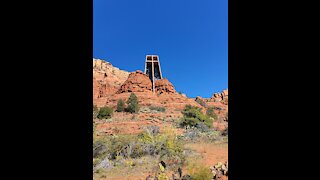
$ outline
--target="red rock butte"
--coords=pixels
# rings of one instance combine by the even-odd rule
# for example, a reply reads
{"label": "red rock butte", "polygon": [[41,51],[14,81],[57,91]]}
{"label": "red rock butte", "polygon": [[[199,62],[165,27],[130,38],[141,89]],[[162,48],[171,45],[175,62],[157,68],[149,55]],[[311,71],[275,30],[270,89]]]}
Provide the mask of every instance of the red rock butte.
{"label": "red rock butte", "polygon": [[[227,89],[219,93],[214,93],[211,98],[203,98],[199,96],[196,99],[187,97],[186,95],[177,93],[172,83],[166,78],[162,77],[160,66],[153,65],[153,68],[158,67],[154,71],[155,76],[150,77],[150,70],[152,72],[152,64],[147,64],[154,61],[160,65],[159,57],[153,55],[151,56],[147,55],[146,57],[145,72],[138,70],[131,73],[113,66],[108,62],[98,59],[93,59],[93,103],[99,107],[108,106],[115,109],[118,101],[120,99],[127,101],[131,93],[135,93],[137,96],[141,107],[146,106],[160,106],[166,108],[166,114],[178,118],[182,116],[181,112],[187,104],[202,108],[204,113],[207,108],[212,106],[216,107],[215,111],[219,118],[225,118],[228,111],[228,91]],[[204,106],[199,104],[199,99],[207,104]],[[156,57],[158,61],[149,60]],[[145,117],[142,114],[141,117]]]}

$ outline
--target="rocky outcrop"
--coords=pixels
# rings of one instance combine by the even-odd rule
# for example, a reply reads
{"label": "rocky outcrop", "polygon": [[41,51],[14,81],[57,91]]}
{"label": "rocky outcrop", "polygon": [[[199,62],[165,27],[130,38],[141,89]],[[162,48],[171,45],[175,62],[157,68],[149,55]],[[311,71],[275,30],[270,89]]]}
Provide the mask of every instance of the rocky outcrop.
{"label": "rocky outcrop", "polygon": [[207,101],[205,99],[199,96],[198,95],[195,99],[195,101],[201,105],[201,106],[206,107],[207,107],[207,104],[205,102]]}
{"label": "rocky outcrop", "polygon": [[228,176],[228,162],[223,163],[219,162],[215,165],[210,167],[211,173],[213,174],[213,178],[211,179],[216,180],[222,180],[225,178],[222,176]]}
{"label": "rocky outcrop", "polygon": [[[117,92],[117,94],[121,93],[132,92],[152,92],[152,83],[148,76],[141,71],[137,70],[129,75],[128,79],[126,80]],[[155,81],[155,92],[158,94],[172,94],[176,93],[174,87],[171,82],[167,81],[169,80],[165,78],[160,80]]]}
{"label": "rocky outcrop", "polygon": [[216,101],[221,101],[222,100],[222,96],[221,93],[214,93],[212,97],[213,100]]}
{"label": "rocky outcrop", "polygon": [[107,92],[106,94],[106,83],[101,80],[95,80],[94,78],[93,83],[93,98],[95,99],[100,98],[106,96]]}
{"label": "rocky outcrop", "polygon": [[162,79],[155,81],[155,89],[158,94],[162,94],[165,93],[169,94],[172,93],[176,93],[175,89],[174,88],[174,87],[171,82],[167,81],[169,80],[165,78],[163,79]]}
{"label": "rocky outcrop", "polygon": [[227,97],[228,95],[228,89],[224,90],[223,91],[222,93],[223,97]]}
{"label": "rocky outcrop", "polygon": [[[118,100],[123,98],[126,102],[132,91],[137,95],[139,101],[139,105],[147,107],[152,106],[166,107],[166,113],[176,119],[182,116],[181,112],[184,108],[188,104],[202,108],[203,112],[205,113],[208,107],[214,107],[214,111],[218,118],[213,125],[214,128],[221,131],[227,128],[228,96],[228,88],[219,93],[214,93],[211,98],[203,98],[199,96],[195,98],[188,98],[186,95],[177,93],[172,83],[167,78],[155,81],[155,93],[152,92],[152,83],[148,76],[139,70],[131,73],[124,71],[112,66],[110,63],[99,59],[93,59],[93,96],[94,104],[99,107],[108,106],[115,108]],[[149,117],[143,117],[143,116],[138,118],[145,119]]]}
{"label": "rocky outcrop", "polygon": [[218,102],[223,101],[227,101],[228,99],[228,89],[227,89],[225,90],[224,90],[220,93],[214,93],[211,98],[212,100]]}
{"label": "rocky outcrop", "polygon": [[110,63],[103,60],[97,59],[93,59],[93,96],[94,100],[97,99],[113,94],[114,94],[125,81],[128,77],[129,76],[129,72],[121,70],[117,68],[112,66]]}
{"label": "rocky outcrop", "polygon": [[151,92],[152,90],[152,85],[151,81],[147,75],[138,70],[137,70],[129,75],[128,79],[125,81],[117,92],[117,94],[121,93],[130,92]]}

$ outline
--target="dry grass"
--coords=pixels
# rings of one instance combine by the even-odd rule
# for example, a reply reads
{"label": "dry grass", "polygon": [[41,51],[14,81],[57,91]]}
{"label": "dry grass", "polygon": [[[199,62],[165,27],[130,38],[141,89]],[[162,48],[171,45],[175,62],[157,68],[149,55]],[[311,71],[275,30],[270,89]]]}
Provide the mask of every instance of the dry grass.
{"label": "dry grass", "polygon": [[97,173],[96,172],[93,176],[93,180],[140,180],[145,180],[145,177],[155,171],[156,168],[158,168],[158,160],[156,157],[147,156],[137,159],[133,159],[124,161],[124,163],[118,166],[116,166],[110,170]]}
{"label": "dry grass", "polygon": [[207,143],[202,142],[198,143],[190,143],[185,145],[185,148],[188,149],[192,150],[197,152],[201,158],[199,163],[200,163],[207,166],[211,166],[218,162],[224,162],[228,160],[228,144],[226,143]]}

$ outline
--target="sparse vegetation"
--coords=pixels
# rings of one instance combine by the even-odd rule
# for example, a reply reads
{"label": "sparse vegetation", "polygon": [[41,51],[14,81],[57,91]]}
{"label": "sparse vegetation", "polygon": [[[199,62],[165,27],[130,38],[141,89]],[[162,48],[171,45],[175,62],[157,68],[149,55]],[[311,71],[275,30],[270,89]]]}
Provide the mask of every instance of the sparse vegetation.
{"label": "sparse vegetation", "polygon": [[150,106],[149,108],[150,110],[154,110],[160,112],[165,112],[166,110],[166,108],[164,107],[154,106]]}
{"label": "sparse vegetation", "polygon": [[[108,136],[104,137],[99,140],[94,142],[93,148],[94,166],[97,169],[103,160],[110,168],[111,164],[115,165],[120,162],[131,159],[138,159],[142,158],[146,156],[151,156],[160,160],[168,161],[168,167],[175,167],[184,163],[183,146],[175,137],[172,132],[166,131],[160,135],[158,127],[154,126],[149,126],[145,131],[138,135],[130,135]],[[169,159],[174,161],[170,163]]]}
{"label": "sparse vegetation", "polygon": [[201,99],[200,98],[196,98],[196,100],[194,100],[202,106],[205,107],[207,107],[207,104]]}
{"label": "sparse vegetation", "polygon": [[183,117],[180,123],[181,126],[186,127],[196,127],[201,123],[202,123],[210,128],[212,127],[212,119],[208,118],[210,117],[206,115],[201,112],[202,109],[198,107],[189,105],[186,105],[186,106],[183,112]]}
{"label": "sparse vegetation", "polygon": [[186,132],[181,135],[178,136],[178,138],[188,142],[205,142],[209,143],[211,142],[222,141],[223,139],[221,132],[213,130],[214,129],[208,129],[204,130],[198,127],[191,127],[186,130]]}
{"label": "sparse vegetation", "polygon": [[139,109],[138,99],[137,96],[133,93],[132,92],[127,102],[128,106],[127,105],[126,111],[132,113],[136,113],[140,110]]}
{"label": "sparse vegetation", "polygon": [[164,173],[160,173],[157,177],[158,180],[169,180],[168,176]]}
{"label": "sparse vegetation", "polygon": [[197,168],[196,166],[196,170],[194,174],[191,174],[191,178],[194,180],[212,180],[213,176],[213,174],[211,173],[209,168],[207,167],[202,166],[198,166]]}
{"label": "sparse vegetation", "polygon": [[222,133],[223,136],[228,136],[228,126]]}
{"label": "sparse vegetation", "polygon": [[94,104],[93,105],[93,118],[97,118],[98,113],[99,111],[98,107]]}
{"label": "sparse vegetation", "polygon": [[217,120],[218,118],[214,111],[215,108],[213,107],[209,107],[206,112],[206,115],[210,117],[214,118],[214,120]]}
{"label": "sparse vegetation", "polygon": [[112,108],[106,106],[101,108],[100,109],[97,116],[98,119],[108,119],[112,117],[113,112]]}
{"label": "sparse vegetation", "polygon": [[[93,175],[95,180],[99,180],[107,177],[112,179],[113,177],[122,179],[141,177],[142,173],[146,176],[149,175],[153,178],[160,179],[170,179],[174,177],[180,178],[177,171],[178,167],[183,169],[182,179],[188,179],[193,180],[202,179],[206,180],[209,176],[214,177],[210,172],[209,167],[202,166],[203,160],[209,156],[213,146],[217,144],[224,144],[228,138],[227,134],[228,130],[221,132],[212,128],[212,122],[215,118],[217,110],[210,106],[206,111],[196,106],[187,105],[182,112],[183,117],[178,120],[181,109],[173,110],[169,105],[167,109],[159,105],[144,104],[144,106],[139,109],[138,98],[133,92],[127,102],[122,99],[118,99],[115,114],[110,107],[97,108],[94,104],[93,111],[99,119],[107,119],[103,121],[93,121],[94,140],[93,149]],[[121,121],[144,120],[143,118],[151,121],[143,125],[144,132],[136,131],[125,134],[127,129],[125,124],[111,126],[108,129],[98,124]],[[192,172],[187,172],[188,162],[192,162],[198,160],[197,166],[192,167]],[[165,171],[159,170],[159,161],[165,162],[166,166]],[[132,113],[118,113],[124,111]],[[159,123],[161,120],[164,124]]]}
{"label": "sparse vegetation", "polygon": [[125,103],[123,99],[119,99],[117,103],[117,107],[116,111],[119,112],[123,112],[125,109]]}

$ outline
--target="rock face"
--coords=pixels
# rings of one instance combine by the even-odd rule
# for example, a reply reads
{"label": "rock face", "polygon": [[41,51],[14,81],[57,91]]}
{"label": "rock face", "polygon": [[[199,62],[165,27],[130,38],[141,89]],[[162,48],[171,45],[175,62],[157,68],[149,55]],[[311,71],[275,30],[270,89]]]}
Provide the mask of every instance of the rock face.
{"label": "rock face", "polygon": [[223,89],[222,95],[225,97],[229,96],[228,95],[228,89],[224,90]]}
{"label": "rock face", "polygon": [[117,92],[117,94],[128,92],[151,92],[152,90],[152,85],[151,81],[148,76],[141,72],[142,71],[137,70],[136,72],[130,73],[129,77],[128,78],[123,84]]}
{"label": "rock face", "polygon": [[223,101],[227,101],[228,99],[228,89],[227,89],[225,90],[224,90],[220,93],[214,93],[211,98],[213,101],[218,102]]}
{"label": "rock face", "polygon": [[[168,118],[177,119],[182,116],[181,112],[187,104],[202,108],[204,114],[209,107],[214,107],[214,111],[218,118],[213,124],[214,128],[221,131],[227,128],[228,96],[228,89],[218,93],[214,93],[211,98],[203,98],[199,96],[195,98],[188,98],[186,95],[177,93],[172,83],[167,78],[155,81],[155,94],[152,90],[152,83],[148,76],[139,70],[130,73],[114,67],[108,62],[98,59],[93,59],[93,103],[99,107],[108,106],[116,109],[117,101],[122,98],[126,102],[133,91],[137,96],[141,107],[157,106],[166,108],[166,112],[164,114],[169,117],[160,117],[163,118]],[[145,120],[149,117],[142,113],[140,119]]]}
{"label": "rock face", "polygon": [[228,175],[228,162],[223,163],[219,162],[215,165],[210,167],[211,172],[213,175],[213,179],[216,180],[223,180],[225,175],[226,178]]}
{"label": "rock face", "polygon": [[109,63],[105,61],[98,59],[93,59],[93,100],[98,99],[115,93],[128,77],[129,76],[129,72],[121,70],[115,67],[114,67]]}
{"label": "rock face", "polygon": [[221,101],[222,100],[222,96],[221,93],[214,93],[212,97],[213,100],[216,101]]}
{"label": "rock face", "polygon": [[228,90],[226,89],[221,92],[217,93],[214,93],[211,98],[203,98],[199,96],[196,97],[195,100],[198,103],[203,107],[207,108],[212,107],[214,107],[214,112],[217,116],[218,118],[217,120],[213,122],[213,128],[219,131],[223,131],[228,128]]}
{"label": "rock face", "polygon": [[164,93],[169,94],[176,93],[176,92],[174,88],[174,87],[171,82],[167,81],[169,80],[165,78],[160,80],[155,81],[155,89],[158,94],[162,94]]}
{"label": "rock face", "polygon": [[100,98],[105,96],[106,94],[106,83],[102,81],[104,80],[95,80],[94,78],[93,83],[93,96],[94,100],[96,98]]}
{"label": "rock face", "polygon": [[208,107],[206,103],[205,104],[206,100],[200,96],[197,96],[195,99],[196,102],[200,104],[200,105],[204,107]]}

